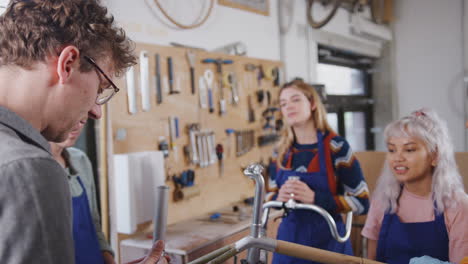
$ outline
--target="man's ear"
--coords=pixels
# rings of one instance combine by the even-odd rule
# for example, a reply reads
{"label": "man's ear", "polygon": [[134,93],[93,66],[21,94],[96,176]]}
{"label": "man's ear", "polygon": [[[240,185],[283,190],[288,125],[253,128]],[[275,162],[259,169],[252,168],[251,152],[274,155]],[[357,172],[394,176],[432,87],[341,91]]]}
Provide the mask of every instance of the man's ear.
{"label": "man's ear", "polygon": [[61,52],[58,58],[57,67],[57,72],[59,79],[59,83],[62,84],[66,83],[67,81],[71,76],[75,69],[79,69],[79,63],[80,53],[78,49],[74,46],[66,46]]}

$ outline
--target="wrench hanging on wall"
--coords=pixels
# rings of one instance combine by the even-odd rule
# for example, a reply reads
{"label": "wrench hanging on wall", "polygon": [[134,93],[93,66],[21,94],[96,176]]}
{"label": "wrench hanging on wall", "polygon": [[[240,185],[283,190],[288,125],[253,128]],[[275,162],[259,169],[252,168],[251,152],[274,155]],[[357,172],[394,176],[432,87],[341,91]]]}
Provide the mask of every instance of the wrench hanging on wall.
{"label": "wrench hanging on wall", "polygon": [[161,104],[162,102],[162,92],[161,83],[160,64],[160,56],[159,54],[155,54],[155,76],[156,94],[156,100],[157,104]]}
{"label": "wrench hanging on wall", "polygon": [[224,115],[226,112],[226,103],[224,98],[223,83],[223,78],[222,65],[225,64],[231,64],[234,62],[231,60],[224,60],[220,58],[216,59],[213,59],[210,58],[202,60],[203,63],[214,63],[216,66],[216,70],[218,77],[218,82],[220,94],[219,107],[220,107],[219,112],[220,115]]}

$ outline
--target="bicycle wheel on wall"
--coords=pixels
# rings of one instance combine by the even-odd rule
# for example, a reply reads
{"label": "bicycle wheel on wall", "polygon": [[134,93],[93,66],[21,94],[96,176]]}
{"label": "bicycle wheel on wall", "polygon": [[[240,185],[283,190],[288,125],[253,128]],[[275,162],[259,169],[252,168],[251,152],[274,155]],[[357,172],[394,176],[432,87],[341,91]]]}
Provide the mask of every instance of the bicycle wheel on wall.
{"label": "bicycle wheel on wall", "polygon": [[331,20],[335,14],[340,5],[342,0],[307,0],[307,17],[309,25],[314,28],[320,28],[327,24]]}

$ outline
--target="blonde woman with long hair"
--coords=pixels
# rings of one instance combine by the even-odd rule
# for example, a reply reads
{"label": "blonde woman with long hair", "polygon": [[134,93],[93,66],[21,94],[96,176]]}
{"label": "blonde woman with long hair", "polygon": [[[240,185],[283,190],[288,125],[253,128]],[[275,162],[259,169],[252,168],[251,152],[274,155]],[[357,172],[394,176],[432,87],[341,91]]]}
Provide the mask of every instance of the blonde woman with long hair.
{"label": "blonde woman with long hair", "polygon": [[[295,80],[284,85],[279,92],[281,112],[285,124],[284,133],[278,149],[277,169],[275,179],[279,189],[276,200],[286,202],[291,198],[301,203],[314,204],[322,207],[332,214],[336,222],[340,233],[344,232],[344,225],[340,213],[352,211],[358,214],[366,213],[369,205],[367,184],[364,180],[360,166],[353,154],[347,141],[335,133],[326,120],[326,111],[315,89],[301,80]],[[325,219],[313,212],[297,210],[291,212],[284,217],[278,231],[278,239],[350,255],[353,254],[350,242],[338,243],[331,235]],[[273,263],[280,264],[293,263],[297,264],[316,263],[279,254],[274,254]],[[296,175],[296,179],[289,178]]]}
{"label": "blonde woman with long hair", "polygon": [[443,261],[449,261],[453,263],[459,263],[464,256],[468,256],[468,201],[455,160],[453,147],[445,122],[441,120],[434,111],[427,109],[422,109],[389,124],[386,128],[384,133],[388,150],[386,160],[373,197],[371,206],[362,235],[369,239],[368,248],[368,257],[391,264],[407,264],[411,258],[426,256]]}

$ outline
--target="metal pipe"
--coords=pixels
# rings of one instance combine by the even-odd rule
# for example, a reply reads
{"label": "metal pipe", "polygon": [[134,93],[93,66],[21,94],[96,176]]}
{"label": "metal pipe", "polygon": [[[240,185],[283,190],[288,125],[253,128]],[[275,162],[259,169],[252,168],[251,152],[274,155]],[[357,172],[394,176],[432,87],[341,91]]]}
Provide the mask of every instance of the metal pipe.
{"label": "metal pipe", "polygon": [[207,263],[212,264],[219,264],[223,263],[230,258],[239,253],[236,249],[237,248],[230,248],[229,250],[225,252],[221,255],[209,262]]}
{"label": "metal pipe", "polygon": [[262,217],[261,228],[262,230],[266,230],[269,216],[270,208],[264,208],[263,211]]}
{"label": "metal pipe", "polygon": [[189,264],[203,264],[216,258],[217,257],[221,256],[221,255],[235,247],[231,244],[218,249],[203,256],[199,258],[188,263]]}
{"label": "metal pipe", "polygon": [[[297,203],[293,200],[291,200],[286,203],[285,202],[284,207],[291,209],[301,209],[310,210],[318,213],[324,217],[329,227],[330,231],[332,235],[338,242],[342,243],[347,241],[350,235],[352,226],[352,213],[351,211],[347,213],[345,228],[346,226],[346,232],[344,236],[340,236],[337,229],[336,223],[332,216],[324,209],[318,206],[311,204],[307,204]],[[283,206],[283,202],[274,201],[270,201],[263,205],[264,210],[268,208],[282,208]],[[266,222],[262,222],[262,226],[266,225]],[[267,221],[265,217],[263,221]]]}
{"label": "metal pipe", "polygon": [[262,175],[263,169],[262,165],[257,164],[253,164],[244,169],[244,174],[249,177],[255,181],[255,192],[253,208],[253,215],[251,229],[251,236],[255,238],[259,237],[260,231],[261,221],[262,207],[264,199],[265,194],[264,183],[264,179]]}
{"label": "metal pipe", "polygon": [[269,238],[264,237],[260,238],[254,238],[249,236],[243,238],[235,243],[234,245],[238,252],[241,252],[247,249],[249,249],[253,247],[265,250],[272,252],[274,252],[277,246],[277,240]]}
{"label": "metal pipe", "polygon": [[160,186],[156,187],[155,200],[155,209],[153,223],[154,227],[153,234],[153,243],[158,240],[165,240],[166,227],[167,219],[168,201],[168,197],[169,187],[165,185]]}
{"label": "metal pipe", "polygon": [[[262,175],[263,167],[259,164],[252,164],[247,167],[244,171],[244,175],[248,176],[255,181],[255,192],[253,210],[253,216],[252,220],[250,236],[254,238],[259,238],[261,235],[261,226],[262,205],[264,200],[265,192],[264,184],[264,179]],[[251,248],[248,253],[247,260],[249,264],[254,264],[258,262],[259,256],[259,248]]]}

